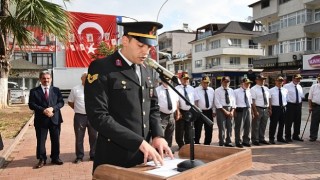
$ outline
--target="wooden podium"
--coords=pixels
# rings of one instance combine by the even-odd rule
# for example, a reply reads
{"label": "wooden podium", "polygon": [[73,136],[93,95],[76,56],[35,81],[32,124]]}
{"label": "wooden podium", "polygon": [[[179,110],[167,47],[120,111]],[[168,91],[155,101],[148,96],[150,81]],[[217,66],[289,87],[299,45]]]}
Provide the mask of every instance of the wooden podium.
{"label": "wooden podium", "polygon": [[[244,149],[224,147],[211,146],[199,145],[195,145],[195,159],[202,160],[206,164],[180,173],[169,177],[165,177],[151,174],[144,172],[155,168],[151,166],[141,166],[141,165],[131,168],[124,168],[107,164],[98,166],[94,172],[93,179],[122,180],[148,180],[152,179],[157,180],[173,180],[194,179],[198,180],[211,179],[225,179],[229,177],[239,173],[249,168],[251,168],[252,164],[252,158],[251,149]],[[189,145],[184,145],[180,150],[178,155],[180,158],[184,158],[188,159],[190,153],[189,149]]]}

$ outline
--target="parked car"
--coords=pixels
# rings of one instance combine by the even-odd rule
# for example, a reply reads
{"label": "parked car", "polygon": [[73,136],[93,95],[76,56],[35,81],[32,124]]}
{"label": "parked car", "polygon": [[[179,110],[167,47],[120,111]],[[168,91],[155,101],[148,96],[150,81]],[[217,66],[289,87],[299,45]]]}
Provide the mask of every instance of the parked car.
{"label": "parked car", "polygon": [[304,100],[308,100],[309,92],[310,88],[312,85],[317,83],[317,79],[303,79],[300,81],[300,85],[302,86],[304,96]]}
{"label": "parked car", "polygon": [[14,82],[10,82],[9,80],[8,85],[8,89],[20,89],[20,85],[19,87],[18,83]]}

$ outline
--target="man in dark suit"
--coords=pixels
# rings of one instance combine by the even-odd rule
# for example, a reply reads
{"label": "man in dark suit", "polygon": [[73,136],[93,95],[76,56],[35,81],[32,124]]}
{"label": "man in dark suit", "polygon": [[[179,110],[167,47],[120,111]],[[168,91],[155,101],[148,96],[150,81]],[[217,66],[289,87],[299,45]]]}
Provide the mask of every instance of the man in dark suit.
{"label": "man in dark suit", "polygon": [[[156,30],[162,27],[162,24],[154,22],[131,22],[129,23],[120,23],[124,28],[124,35],[122,38],[122,48],[111,55],[102,59],[93,61],[88,70],[88,74],[85,86],[85,103],[87,115],[91,124],[98,132],[98,136],[94,161],[93,170],[98,166],[102,164],[110,164],[125,167],[131,167],[152,160],[156,163],[163,164],[164,151],[173,159],[172,153],[167,143],[163,137],[163,131],[160,122],[160,115],[156,91],[152,83],[152,79],[150,69],[145,66],[144,61],[147,57],[150,51],[150,47],[156,45]],[[152,137],[152,144],[147,143]]]}
{"label": "man in dark suit", "polygon": [[39,77],[41,85],[35,88],[31,89],[30,93],[29,102],[29,108],[34,111],[34,124],[36,132],[37,144],[36,156],[39,161],[35,168],[40,168],[44,166],[47,158],[45,145],[47,136],[49,130],[51,142],[51,163],[54,164],[61,165],[64,163],[59,159],[60,149],[60,137],[61,123],[63,122],[60,110],[64,105],[63,98],[59,88],[51,86],[52,79],[51,75],[48,71],[44,71],[40,73]]}

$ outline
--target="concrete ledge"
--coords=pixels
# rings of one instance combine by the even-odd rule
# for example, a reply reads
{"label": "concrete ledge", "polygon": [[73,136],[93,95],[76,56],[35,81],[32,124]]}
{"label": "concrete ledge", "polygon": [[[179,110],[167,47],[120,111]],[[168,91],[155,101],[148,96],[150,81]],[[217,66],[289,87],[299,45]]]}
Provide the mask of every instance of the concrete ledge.
{"label": "concrete ledge", "polygon": [[12,143],[10,143],[8,147],[5,146],[1,153],[0,162],[0,169],[3,166],[7,159],[11,154],[13,150],[14,150],[16,146],[20,141],[21,140],[28,129],[30,125],[33,121],[34,119],[34,115],[32,115],[32,116],[29,120],[20,131],[18,135],[15,137]]}

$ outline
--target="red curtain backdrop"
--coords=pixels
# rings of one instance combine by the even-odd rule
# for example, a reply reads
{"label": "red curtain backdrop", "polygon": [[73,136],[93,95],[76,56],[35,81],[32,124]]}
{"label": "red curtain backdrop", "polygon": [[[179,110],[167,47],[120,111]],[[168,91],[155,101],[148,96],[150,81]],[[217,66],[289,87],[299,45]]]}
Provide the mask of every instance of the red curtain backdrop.
{"label": "red curtain backdrop", "polygon": [[88,67],[93,60],[89,54],[94,54],[101,42],[105,42],[109,47],[117,45],[117,20],[117,16],[110,15],[94,14],[88,13],[70,12],[73,19],[73,32],[69,36],[69,42],[65,45],[66,55],[66,67]]}

